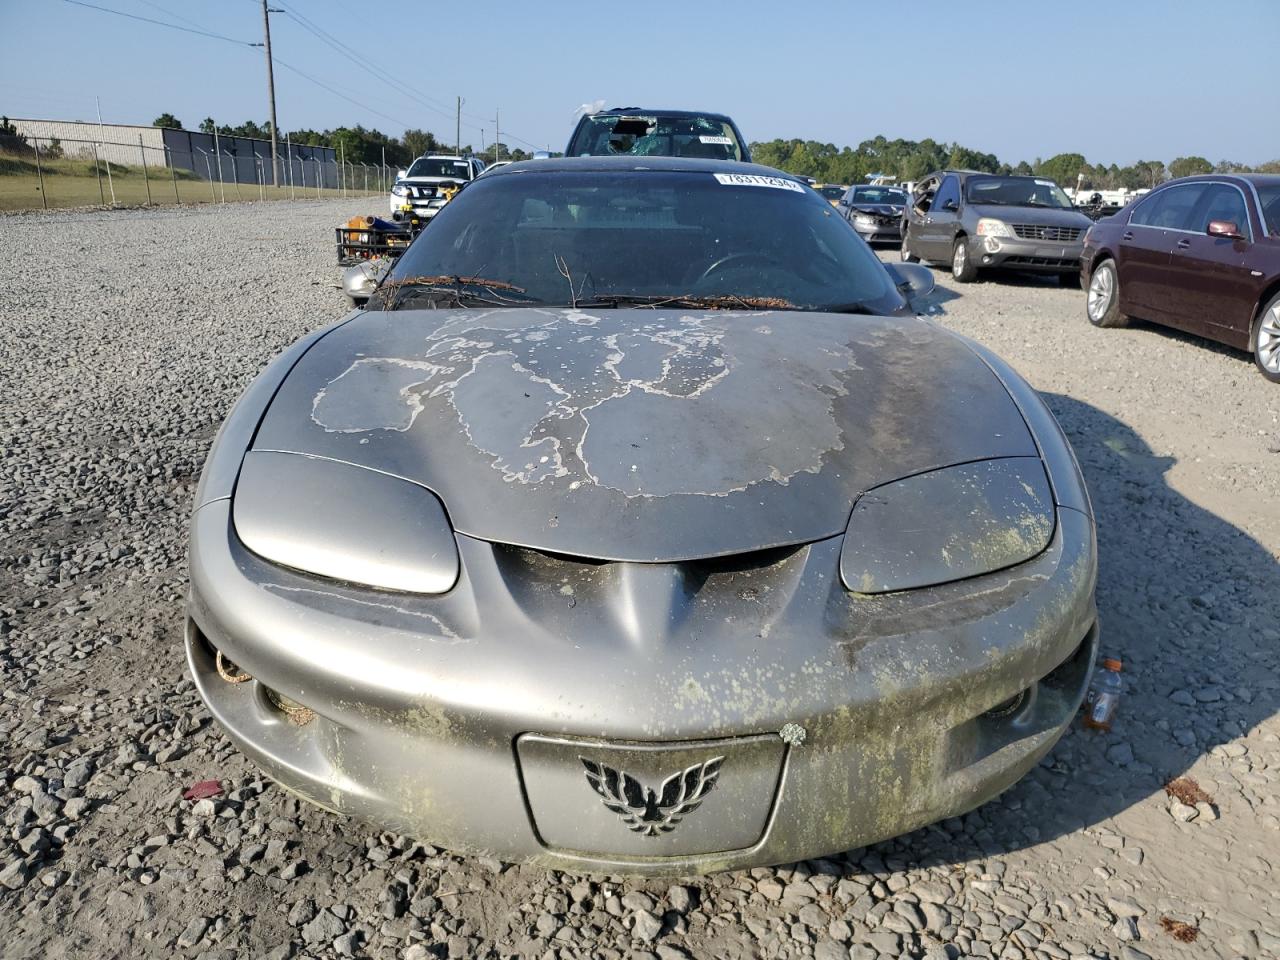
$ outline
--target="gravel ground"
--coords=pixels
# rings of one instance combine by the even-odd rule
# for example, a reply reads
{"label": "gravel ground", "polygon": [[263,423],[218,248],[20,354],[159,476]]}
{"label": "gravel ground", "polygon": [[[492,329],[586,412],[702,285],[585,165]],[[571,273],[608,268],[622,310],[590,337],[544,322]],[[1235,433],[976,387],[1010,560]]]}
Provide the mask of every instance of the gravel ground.
{"label": "gravel ground", "polygon": [[[1036,280],[995,280],[957,287],[944,272],[933,302],[940,322],[991,345],[1029,377],[1061,419],[1082,461],[1098,512],[1104,652],[1123,658],[1128,689],[1113,733],[1071,732],[1032,774],[987,807],[896,840],[823,860],[676,883],[578,877],[462,857],[306,807],[261,778],[214,727],[184,675],[181,638],[186,520],[202,458],[235,397],[275,352],[343,311],[330,247],[332,226],[369,203],[313,202],[154,211],[5,216],[0,226],[0,667],[4,766],[0,774],[0,953],[7,957],[633,957],[998,958],[1280,956],[1280,798],[1280,679],[1275,599],[1280,593],[1277,457],[1280,391],[1259,378],[1247,357],[1152,327],[1097,332],[1083,318],[1083,293]],[[1192,777],[1203,791],[1198,805],[1172,801],[1162,787],[1175,777]],[[226,792],[208,801],[183,801],[182,789],[204,779],[221,779]]]}

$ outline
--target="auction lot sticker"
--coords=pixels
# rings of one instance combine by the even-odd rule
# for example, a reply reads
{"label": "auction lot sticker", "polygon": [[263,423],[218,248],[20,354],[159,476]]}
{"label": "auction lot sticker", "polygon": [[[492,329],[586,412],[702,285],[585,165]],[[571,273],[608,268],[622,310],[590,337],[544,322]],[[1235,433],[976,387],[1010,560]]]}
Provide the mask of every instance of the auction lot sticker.
{"label": "auction lot sticker", "polygon": [[732,145],[733,141],[729,136],[699,135],[699,141],[704,144],[728,145]]}
{"label": "auction lot sticker", "polygon": [[804,193],[806,189],[795,181],[786,178],[757,175],[725,173],[715,173],[714,177],[721,185],[745,186],[766,187]]}

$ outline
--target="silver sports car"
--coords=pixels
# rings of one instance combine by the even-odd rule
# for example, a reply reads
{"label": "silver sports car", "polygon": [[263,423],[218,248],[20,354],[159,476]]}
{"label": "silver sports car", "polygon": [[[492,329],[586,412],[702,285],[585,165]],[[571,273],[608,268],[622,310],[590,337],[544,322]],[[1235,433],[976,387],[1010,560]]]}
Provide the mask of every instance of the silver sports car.
{"label": "silver sports car", "polygon": [[913,314],[906,298],[929,286],[919,267],[882,264],[835,209],[793,179],[767,167],[650,156],[519,162],[472,182],[417,239],[363,310],[294,344],[249,387],[223,426],[204,469],[192,525],[187,655],[198,689],[226,733],[275,780],[318,805],[452,848],[579,871],[685,874],[810,858],[887,838],[979,805],[1017,781],[1055,742],[1078,709],[1097,649],[1095,524],[1079,469],[1058,424],[1028,384],[992,353]]}

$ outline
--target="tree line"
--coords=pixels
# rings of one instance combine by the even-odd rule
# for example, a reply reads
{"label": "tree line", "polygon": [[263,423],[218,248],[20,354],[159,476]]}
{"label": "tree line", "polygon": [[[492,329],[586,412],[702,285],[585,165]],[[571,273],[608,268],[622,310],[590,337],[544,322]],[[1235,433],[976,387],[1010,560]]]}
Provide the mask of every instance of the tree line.
{"label": "tree line", "polygon": [[[756,162],[827,183],[849,184],[863,182],[872,174],[887,174],[901,180],[917,180],[932,171],[943,169],[967,169],[993,173],[1043,176],[1069,188],[1082,176],[1084,189],[1150,188],[1170,178],[1215,172],[1224,173],[1255,172],[1280,173],[1280,159],[1253,166],[1229,160],[1212,161],[1200,156],[1178,157],[1168,162],[1144,159],[1125,166],[1088,162],[1082,153],[1067,153],[1010,164],[995,156],[955,143],[943,143],[928,139],[917,141],[879,137],[862,141],[856,148],[794,138],[752,143],[750,149]],[[323,130],[303,129],[287,132],[293,143],[333,148],[351,162],[377,165],[384,158],[389,166],[405,167],[416,157],[431,153],[453,154],[455,146],[422,129],[409,129],[399,138],[359,125]],[[207,116],[197,127],[203,133],[270,139],[269,122],[246,121],[237,125],[220,124]],[[463,154],[473,154],[490,163],[499,158],[513,160],[529,159],[531,153],[499,143],[477,152],[470,143],[462,146]],[[180,119],[166,112],[154,120],[153,126],[183,129]]]}
{"label": "tree line", "polygon": [[1214,163],[1201,156],[1179,157],[1169,162],[1141,160],[1126,166],[1089,163],[1081,153],[1062,153],[1045,159],[1023,160],[1014,165],[1000,160],[996,155],[973,150],[957,143],[940,143],[930,139],[916,141],[878,137],[861,142],[856,148],[800,139],[778,139],[749,145],[755,162],[813,178],[825,183],[848,184],[865,182],[870,175],[885,174],[903,181],[919,180],[930,172],[943,169],[966,169],[992,173],[1044,176],[1066,187],[1074,187],[1082,174],[1084,189],[1150,188],[1170,178],[1209,173],[1280,172],[1280,159],[1254,166],[1226,160]]}
{"label": "tree line", "polygon": [[[408,129],[398,138],[358,125],[324,130],[302,129],[279,133],[279,140],[282,144],[286,137],[295,144],[332,148],[349,162],[376,165],[384,160],[390,167],[404,167],[420,156],[433,153],[454,154],[455,144],[441,141],[430,130]],[[271,135],[270,122],[258,123],[251,120],[235,125],[217,123],[213,118],[207,116],[198,126],[198,132],[223,136],[237,136],[269,140]],[[531,154],[517,147],[513,148],[501,142],[485,145],[484,150],[475,150],[471,144],[462,145],[462,155],[476,155],[489,164],[497,159],[510,160],[530,159]],[[184,130],[181,120],[167,111],[154,120],[152,126]]]}

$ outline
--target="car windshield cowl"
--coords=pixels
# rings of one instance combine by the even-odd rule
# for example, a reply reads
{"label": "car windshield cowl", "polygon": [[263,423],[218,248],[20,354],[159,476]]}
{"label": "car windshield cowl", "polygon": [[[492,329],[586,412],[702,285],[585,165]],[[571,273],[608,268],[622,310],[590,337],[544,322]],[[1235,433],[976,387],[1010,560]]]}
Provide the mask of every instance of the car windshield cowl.
{"label": "car windshield cowl", "polygon": [[564,306],[598,309],[635,306],[655,309],[672,308],[688,308],[718,310],[793,310],[798,308],[788,300],[776,297],[721,295],[704,296],[669,294],[644,295],[630,294],[606,294],[578,299]]}
{"label": "car windshield cowl", "polygon": [[526,295],[523,288],[507,281],[473,276],[440,276],[417,276],[388,280],[380,286],[369,304],[369,309],[396,310],[425,299],[436,303],[442,301],[451,306],[524,306],[540,303],[537,299]]}

